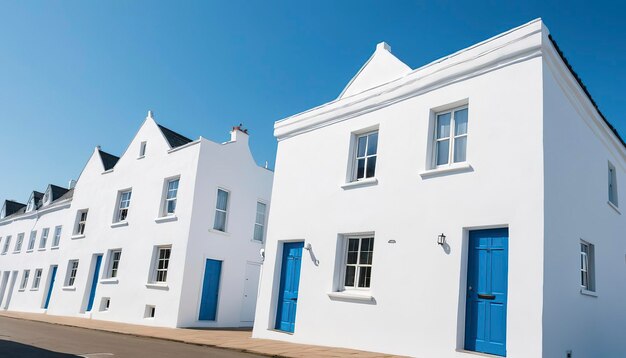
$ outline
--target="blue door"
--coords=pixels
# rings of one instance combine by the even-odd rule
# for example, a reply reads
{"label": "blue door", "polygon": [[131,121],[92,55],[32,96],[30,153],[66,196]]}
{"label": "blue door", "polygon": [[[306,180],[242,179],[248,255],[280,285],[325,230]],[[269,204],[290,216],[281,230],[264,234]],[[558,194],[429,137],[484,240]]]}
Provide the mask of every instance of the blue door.
{"label": "blue door", "polygon": [[298,293],[300,276],[303,242],[296,242],[292,243],[284,243],[283,248],[282,267],[281,271],[279,295],[276,319],[276,329],[288,332],[294,332],[297,307]]}
{"label": "blue door", "polygon": [[44,306],[44,309],[47,309],[49,305],[55,281],[57,270],[57,266],[53,266],[52,269],[50,281],[46,298]]}
{"label": "blue door", "polygon": [[467,288],[465,342],[465,349],[502,356],[506,356],[506,326],[507,304],[508,262],[508,229],[495,229],[471,231],[469,235]]}
{"label": "blue door", "polygon": [[207,259],[205,266],[205,272],[204,276],[201,301],[199,316],[199,320],[208,320],[213,321],[216,319],[216,315],[219,292],[220,277],[221,273],[222,261]]}
{"label": "blue door", "polygon": [[96,289],[98,281],[99,272],[101,264],[102,259],[102,255],[98,255],[96,258],[96,263],[95,268],[93,274],[91,287],[89,299],[87,309],[87,311],[91,311],[93,306],[94,298],[95,300]]}

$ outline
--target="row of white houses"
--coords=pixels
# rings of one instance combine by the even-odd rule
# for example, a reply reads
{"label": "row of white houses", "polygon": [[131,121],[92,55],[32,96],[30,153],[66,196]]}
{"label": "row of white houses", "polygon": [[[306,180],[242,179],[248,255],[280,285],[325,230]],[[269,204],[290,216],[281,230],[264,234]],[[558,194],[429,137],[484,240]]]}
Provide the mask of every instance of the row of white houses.
{"label": "row of white houses", "polygon": [[540,18],[414,70],[392,55],[389,45],[382,43],[336,100],[274,123],[278,146],[275,174],[256,166],[249,152],[247,132],[235,126],[230,142],[215,144],[202,138],[192,141],[155,123],[150,115],[120,159],[96,149],[74,187],[66,189],[51,185],[44,193],[34,192],[26,205],[7,201],[0,216],[0,308],[5,309],[177,327],[237,327],[254,325],[253,337],[422,357],[626,357],[626,266],[626,224],[619,201],[620,188],[626,188],[626,144],[600,112],[579,78],[572,70]]}

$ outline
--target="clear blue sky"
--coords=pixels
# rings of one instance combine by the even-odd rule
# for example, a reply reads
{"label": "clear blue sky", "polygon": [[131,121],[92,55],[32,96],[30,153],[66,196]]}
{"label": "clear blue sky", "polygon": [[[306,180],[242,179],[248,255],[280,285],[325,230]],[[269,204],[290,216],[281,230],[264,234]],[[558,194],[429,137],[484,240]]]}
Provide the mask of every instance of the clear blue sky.
{"label": "clear blue sky", "polygon": [[260,164],[267,160],[273,168],[276,145],[272,132],[274,121],[334,99],[381,41],[389,42],[395,55],[414,68],[541,16],[609,120],[625,135],[624,105],[626,76],[626,9],[615,2],[524,1],[517,5],[499,1],[481,3],[474,1],[391,1],[348,0],[336,1],[111,1],[5,1],[0,6],[0,143],[2,159],[0,170],[0,200],[10,198],[25,202],[33,189],[43,191],[49,182],[64,186],[72,178],[77,178],[95,145],[120,156],[150,109],[160,123],[194,139],[201,135],[214,141],[226,141],[230,126],[242,122],[250,129],[253,154]]}

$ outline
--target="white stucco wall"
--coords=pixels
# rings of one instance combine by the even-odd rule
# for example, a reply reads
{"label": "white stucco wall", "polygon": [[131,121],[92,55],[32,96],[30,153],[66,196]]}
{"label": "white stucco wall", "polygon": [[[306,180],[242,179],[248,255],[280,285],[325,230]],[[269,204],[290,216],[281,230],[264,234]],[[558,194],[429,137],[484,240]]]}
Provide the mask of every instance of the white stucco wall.
{"label": "white stucco wall", "polygon": [[[544,55],[544,80],[545,212],[545,233],[544,316],[543,320],[544,340],[544,357],[565,357],[567,351],[571,350],[574,357],[596,357],[617,358],[626,356],[626,310],[623,302],[626,295],[625,256],[626,252],[624,206],[626,202],[626,150],[609,131],[564,66],[556,60],[556,51]],[[595,276],[597,297],[580,294],[580,239],[595,245]],[[608,161],[615,166],[617,175],[619,213],[608,204]]]}
{"label": "white stucco wall", "polygon": [[[542,341],[543,245],[542,62],[534,50],[541,45],[541,22],[533,22],[520,30],[421,69],[401,80],[346,99],[330,103],[277,123],[275,133],[279,140],[267,246],[253,337],[359,349],[421,357],[466,357],[456,350],[463,349],[468,230],[496,227],[509,227],[509,268],[507,340],[507,357],[541,357]],[[469,171],[425,175],[429,144],[431,112],[439,108],[465,102],[469,105],[467,160],[473,169]],[[375,232],[371,294],[375,300],[373,304],[331,299],[328,295],[339,272],[336,268],[338,234]],[[303,254],[295,329],[293,335],[274,331],[282,245],[286,241],[306,241],[319,261],[318,267],[305,249]],[[343,189],[350,155],[350,140],[352,133],[376,126],[379,131],[376,185]],[[450,247],[448,254],[436,243],[437,235],[444,232]],[[490,56],[503,56],[486,71]],[[407,94],[402,100],[394,101],[394,91]]]}

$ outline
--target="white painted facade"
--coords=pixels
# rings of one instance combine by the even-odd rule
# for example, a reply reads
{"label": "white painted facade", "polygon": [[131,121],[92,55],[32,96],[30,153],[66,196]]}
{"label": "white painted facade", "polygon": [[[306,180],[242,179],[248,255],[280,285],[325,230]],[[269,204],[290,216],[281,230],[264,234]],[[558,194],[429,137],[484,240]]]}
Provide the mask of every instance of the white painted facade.
{"label": "white painted facade", "polygon": [[[69,199],[54,202],[30,213],[17,213],[0,219],[0,246],[4,244],[7,236],[13,236],[10,252],[0,256],[0,308],[9,310],[83,317],[147,325],[175,327],[243,327],[252,325],[263,241],[253,240],[258,202],[263,202],[269,210],[273,172],[256,165],[249,150],[247,132],[236,126],[231,133],[231,141],[219,144],[202,138],[192,141],[159,126],[149,114],[123,155],[117,160],[96,148],[84,168]],[[221,261],[215,320],[200,320],[199,311],[203,297],[205,259]],[[59,247],[51,250],[49,237],[46,249],[13,253],[17,233],[25,232],[27,241],[30,230],[54,229],[58,224],[63,226]],[[225,232],[214,230],[218,188],[229,190]],[[171,248],[166,275],[156,273],[160,246]],[[178,180],[175,209],[168,213],[166,203],[169,180]],[[59,266],[48,309],[43,309],[53,264]],[[87,310],[98,255],[102,255],[92,309]],[[122,193],[129,190],[131,194],[127,212],[121,218],[119,211]],[[34,270],[43,268],[42,281],[39,290],[31,290]],[[73,286],[68,281],[71,259],[80,261]],[[116,250],[122,250],[116,275],[112,274],[112,253]],[[25,268],[31,271],[27,289],[18,290]],[[80,233],[78,227],[81,210],[88,210],[84,231]],[[4,279],[15,272],[17,279],[14,289],[10,290],[11,282],[4,283]],[[41,240],[37,234],[37,248]]]}
{"label": "white painted facade", "polygon": [[[278,145],[271,211],[253,337],[422,357],[472,357],[480,354],[465,350],[466,298],[468,294],[468,238],[473,229],[508,228],[508,280],[506,320],[506,356],[516,358],[543,357],[589,357],[626,357],[624,300],[626,296],[625,253],[626,218],[608,202],[607,163],[615,167],[619,195],[626,187],[626,149],[599,114],[557,52],[541,19],[524,25],[412,71],[391,54],[387,45],[382,43],[337,100],[275,123]],[[465,106],[468,110],[466,160],[451,165],[435,166],[434,159],[436,114]],[[294,333],[286,333],[276,329],[284,244],[292,242],[303,242]],[[370,288],[353,289],[345,287],[347,239],[352,236],[374,238]],[[373,177],[353,180],[359,135],[378,131],[377,161]],[[581,240],[595,245],[595,293],[581,288]],[[446,236],[445,246],[436,243],[441,232]]]}

